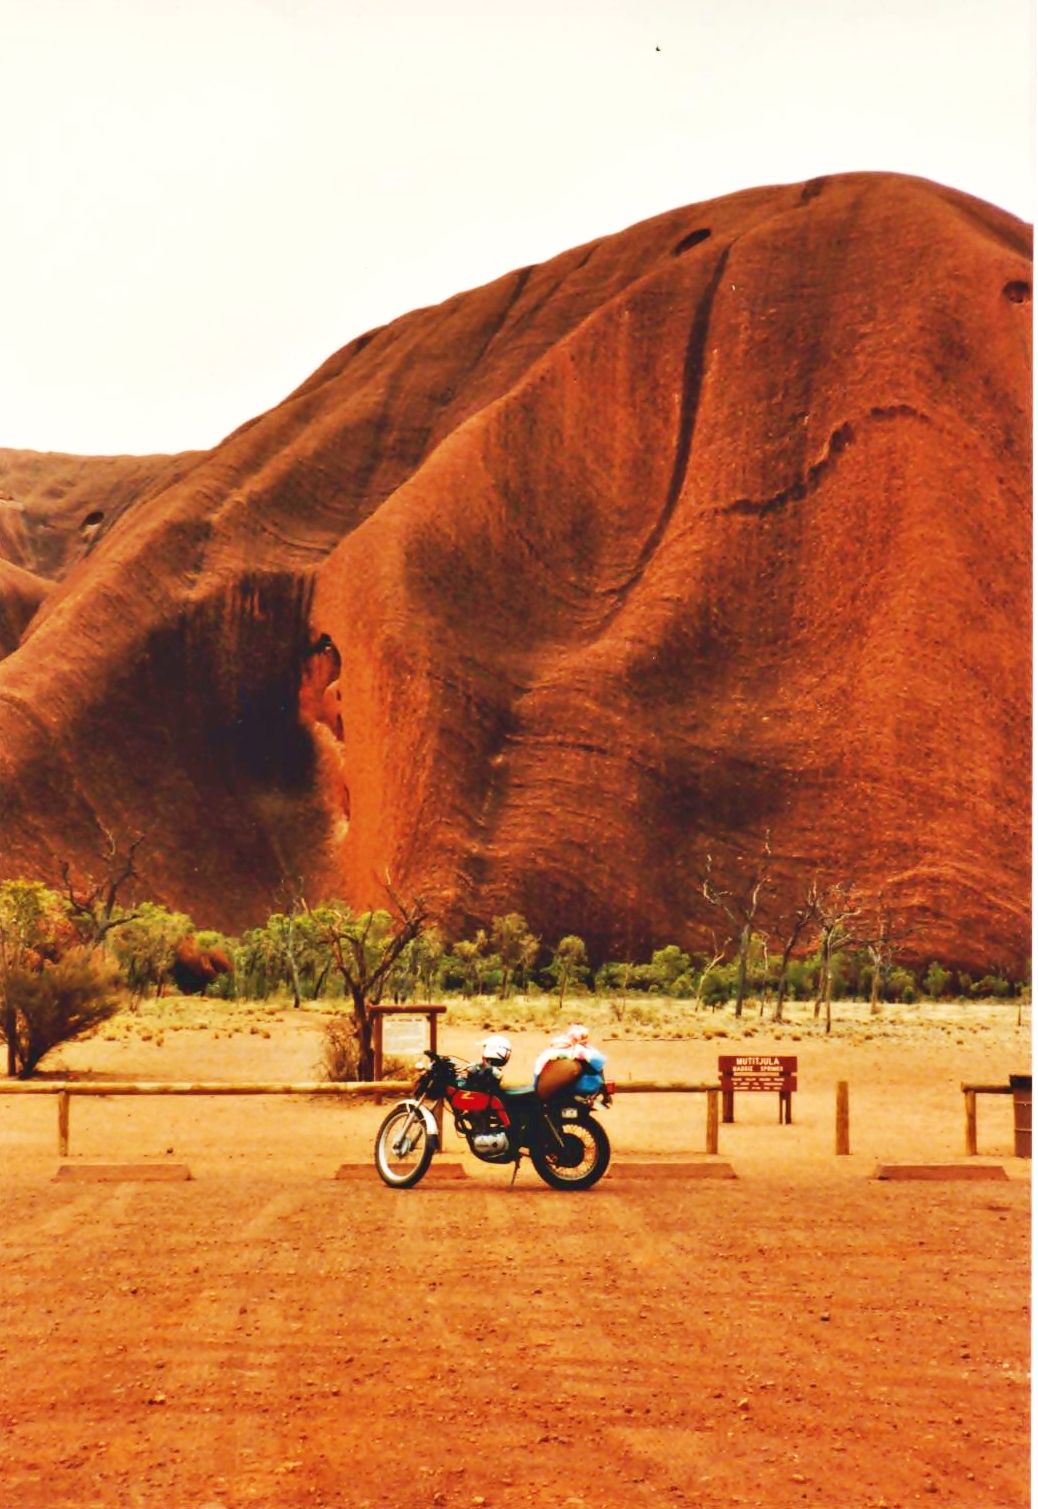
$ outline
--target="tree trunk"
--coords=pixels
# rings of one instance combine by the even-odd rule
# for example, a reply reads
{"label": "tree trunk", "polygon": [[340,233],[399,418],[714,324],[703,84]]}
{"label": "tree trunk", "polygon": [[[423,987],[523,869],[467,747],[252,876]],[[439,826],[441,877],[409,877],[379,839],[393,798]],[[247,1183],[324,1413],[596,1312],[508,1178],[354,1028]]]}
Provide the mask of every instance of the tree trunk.
{"label": "tree trunk", "polygon": [[750,929],[747,924],[742,930],[740,937],[736,989],[735,1018],[742,1017],[742,1009],[746,991],[747,962],[751,936]]}
{"label": "tree trunk", "polygon": [[290,953],[288,957],[289,966],[293,990],[293,1006],[298,1009],[301,1004],[301,990],[300,979],[297,964],[294,955]]}
{"label": "tree trunk", "polygon": [[374,1078],[373,1020],[371,1016],[362,990],[351,988],[354,1018],[358,1048],[358,1080],[371,1082]]}
{"label": "tree trunk", "polygon": [[7,1044],[7,1077],[12,1078],[17,1077],[16,1024],[15,1011],[8,1005],[5,1009],[5,1032]]}
{"label": "tree trunk", "polygon": [[817,1022],[828,987],[828,961],[823,947],[819,968],[819,972],[816,996],[814,1004],[813,1018]]}
{"label": "tree trunk", "polygon": [[777,984],[777,993],[773,1021],[781,1023],[783,1019],[783,1012],[787,986],[787,973],[794,941],[790,941],[784,949],[781,960]]}
{"label": "tree trunk", "polygon": [[875,1016],[879,1014],[881,1009],[880,996],[881,968],[879,962],[874,960],[870,997],[870,1015]]}

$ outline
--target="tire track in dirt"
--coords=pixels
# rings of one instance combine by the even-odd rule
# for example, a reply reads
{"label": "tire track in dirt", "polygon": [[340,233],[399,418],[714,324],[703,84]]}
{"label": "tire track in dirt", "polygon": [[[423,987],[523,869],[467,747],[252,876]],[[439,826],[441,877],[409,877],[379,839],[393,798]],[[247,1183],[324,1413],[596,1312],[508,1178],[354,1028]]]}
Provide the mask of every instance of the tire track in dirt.
{"label": "tire track in dirt", "polygon": [[65,1235],[79,1228],[86,1230],[98,1222],[105,1222],[125,1213],[132,1203],[137,1192],[131,1184],[124,1184],[112,1190],[111,1185],[69,1196],[59,1209],[41,1218],[31,1217],[14,1225],[5,1226],[3,1232],[4,1242],[37,1244],[42,1237],[47,1239]]}

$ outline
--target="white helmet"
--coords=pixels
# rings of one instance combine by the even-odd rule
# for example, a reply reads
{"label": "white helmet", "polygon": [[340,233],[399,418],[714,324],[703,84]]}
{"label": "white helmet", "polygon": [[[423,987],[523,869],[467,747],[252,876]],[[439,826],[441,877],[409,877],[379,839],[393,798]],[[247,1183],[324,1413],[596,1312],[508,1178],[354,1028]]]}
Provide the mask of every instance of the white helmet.
{"label": "white helmet", "polygon": [[503,1035],[497,1034],[489,1037],[482,1043],[482,1059],[486,1063],[499,1068],[508,1063],[511,1055],[511,1045],[509,1039]]}

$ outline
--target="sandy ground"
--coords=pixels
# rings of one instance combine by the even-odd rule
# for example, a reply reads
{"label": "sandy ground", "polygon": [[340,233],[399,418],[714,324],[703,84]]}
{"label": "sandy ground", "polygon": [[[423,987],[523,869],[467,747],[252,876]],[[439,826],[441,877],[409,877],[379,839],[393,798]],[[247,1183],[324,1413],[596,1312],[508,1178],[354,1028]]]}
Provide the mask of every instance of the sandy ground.
{"label": "sandy ground", "polygon": [[[513,1189],[507,1172],[463,1158],[469,1177],[399,1192],[382,1187],[369,1163],[382,1107],[283,1098],[74,1100],[69,1163],[186,1163],[193,1177],[185,1183],[59,1182],[54,1099],[1,1096],[0,1505],[4,1509],[169,1509],[554,1505],[574,1509],[630,1504],[898,1509],[918,1503],[1008,1509],[1028,1503],[1029,1162],[1014,1157],[1010,1098],[980,1102],[980,1159],[965,1159],[961,1081],[999,1082],[1028,1067],[1030,1026],[1017,1027],[1015,1008],[951,1008],[901,1024],[845,1014],[828,1040],[805,1022],[743,1039],[729,1019],[707,1013],[684,1041],[596,1035],[615,1078],[715,1078],[718,1051],[797,1053],[801,1073],[792,1126],[779,1126],[775,1096],[743,1096],[719,1146],[735,1180],[691,1177],[706,1162],[704,1097],[623,1095],[601,1115],[614,1145],[614,1169],[587,1195],[550,1192],[525,1165]],[[205,1006],[150,1008],[127,1030],[66,1049],[58,1064],[83,1077],[311,1079],[320,1056],[319,1020],[311,1013]],[[883,1183],[873,1177],[878,1162],[995,1166],[1009,1176],[998,1182]],[[850,1082],[852,1155],[834,1156],[835,1084]],[[545,1037],[513,1032],[517,1083]],[[480,1036],[477,1024],[447,1028],[446,1048],[467,1056]],[[366,1164],[357,1178],[333,1177],[348,1162]]]}

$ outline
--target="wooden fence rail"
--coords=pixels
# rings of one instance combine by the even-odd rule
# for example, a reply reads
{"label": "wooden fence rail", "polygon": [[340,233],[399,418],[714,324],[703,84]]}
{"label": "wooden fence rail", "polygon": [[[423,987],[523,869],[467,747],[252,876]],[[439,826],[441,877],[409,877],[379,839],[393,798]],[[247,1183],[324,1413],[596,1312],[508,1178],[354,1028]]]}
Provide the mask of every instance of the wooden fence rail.
{"label": "wooden fence rail", "polygon": [[[72,1097],[149,1096],[334,1095],[352,1097],[406,1095],[413,1089],[412,1081],[339,1082],[246,1082],[224,1081],[169,1082],[124,1081],[0,1081],[0,1094],[57,1096],[59,1156],[67,1156],[69,1151],[70,1106]],[[720,1083],[637,1080],[614,1085],[614,1094],[647,1093],[704,1093],[706,1097],[706,1153],[717,1154],[718,1144]]]}

